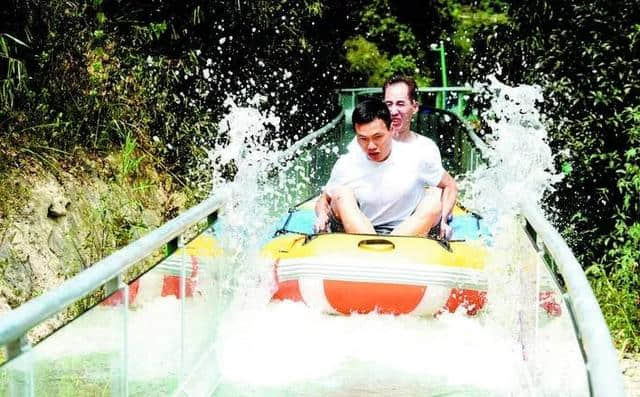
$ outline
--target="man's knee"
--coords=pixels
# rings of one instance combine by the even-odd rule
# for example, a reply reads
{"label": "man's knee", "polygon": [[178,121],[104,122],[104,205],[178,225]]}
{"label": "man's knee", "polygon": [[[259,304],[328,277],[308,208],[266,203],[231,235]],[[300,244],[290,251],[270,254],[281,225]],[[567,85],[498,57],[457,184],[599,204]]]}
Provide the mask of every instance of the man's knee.
{"label": "man's knee", "polygon": [[439,191],[430,189],[425,196],[418,205],[414,214],[422,219],[429,219],[436,218],[436,220],[440,216],[442,209],[442,204]]}
{"label": "man's knee", "polygon": [[334,213],[339,214],[343,210],[348,207],[357,206],[357,202],[353,190],[348,187],[342,186],[334,189],[331,194],[331,206]]}

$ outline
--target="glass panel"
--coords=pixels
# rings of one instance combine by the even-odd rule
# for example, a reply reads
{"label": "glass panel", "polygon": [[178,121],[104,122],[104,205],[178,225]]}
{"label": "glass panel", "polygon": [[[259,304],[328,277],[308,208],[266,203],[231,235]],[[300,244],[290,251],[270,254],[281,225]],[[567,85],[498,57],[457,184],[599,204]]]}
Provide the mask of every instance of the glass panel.
{"label": "glass panel", "polygon": [[347,151],[346,147],[354,136],[352,131],[344,132],[340,122],[335,128],[300,150],[297,156],[287,161],[284,172],[279,175],[278,184],[291,194],[290,204],[293,205],[310,198],[320,193],[321,189],[328,180],[332,168],[339,155]]}
{"label": "glass panel", "polygon": [[[19,386],[16,395],[23,396],[25,391],[23,387],[28,375],[23,374],[17,382],[11,382],[16,370],[26,368],[29,362],[33,362],[33,391],[36,396],[60,395],[87,396],[101,396],[119,394],[121,389],[123,335],[124,327],[124,307],[121,303],[109,306],[101,305],[87,312],[51,335],[34,347],[31,351],[2,366],[1,384],[9,383],[9,388]],[[0,394],[5,395],[5,391],[12,393],[3,384],[0,388]]]}
{"label": "glass panel", "polygon": [[185,395],[206,395],[211,393],[212,386],[216,384],[219,373],[216,367],[215,353],[213,342],[216,335],[216,314],[222,310],[222,302],[216,279],[216,267],[218,259],[222,253],[211,231],[209,230],[188,244],[185,248],[177,253],[186,266],[185,292],[183,304],[185,309],[183,334],[184,362],[182,370],[181,389]]}
{"label": "glass panel", "polygon": [[546,265],[542,264],[538,312],[538,330],[536,340],[536,371],[535,376],[536,382],[539,386],[538,393],[544,395],[589,396],[589,389],[586,369],[581,350],[576,337],[571,315],[565,302],[561,291],[553,280],[551,274]]}
{"label": "glass panel", "polygon": [[456,116],[437,109],[422,107],[418,113],[416,131],[426,136],[434,141],[440,150],[443,166],[452,176],[462,175],[465,171],[463,160],[463,142],[466,138],[467,134],[465,126]]}
{"label": "glass panel", "polygon": [[32,368],[33,360],[33,352],[30,351],[7,363],[0,369],[0,395],[5,396],[27,396],[32,394],[34,381]]}
{"label": "glass panel", "polygon": [[149,271],[131,283],[130,304],[131,308],[128,318],[128,390],[130,396],[157,395],[165,395],[173,393],[178,386],[179,369],[181,357],[180,329],[179,269],[174,256],[166,259]]}

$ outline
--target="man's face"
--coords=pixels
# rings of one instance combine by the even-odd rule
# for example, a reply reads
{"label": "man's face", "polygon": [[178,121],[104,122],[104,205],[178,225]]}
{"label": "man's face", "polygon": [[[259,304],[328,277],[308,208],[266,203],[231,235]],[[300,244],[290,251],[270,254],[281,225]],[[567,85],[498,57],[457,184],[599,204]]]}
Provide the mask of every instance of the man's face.
{"label": "man's face", "polygon": [[385,161],[391,152],[391,148],[392,134],[382,119],[376,119],[371,122],[364,124],[356,124],[355,129],[357,141],[359,145],[365,153],[369,159],[376,162]]}
{"label": "man's face", "polygon": [[408,94],[409,90],[407,84],[403,82],[398,82],[388,86],[385,91],[384,101],[390,111],[392,119],[391,129],[395,137],[402,133],[410,131],[411,119],[418,109],[418,103],[415,101],[410,99]]}

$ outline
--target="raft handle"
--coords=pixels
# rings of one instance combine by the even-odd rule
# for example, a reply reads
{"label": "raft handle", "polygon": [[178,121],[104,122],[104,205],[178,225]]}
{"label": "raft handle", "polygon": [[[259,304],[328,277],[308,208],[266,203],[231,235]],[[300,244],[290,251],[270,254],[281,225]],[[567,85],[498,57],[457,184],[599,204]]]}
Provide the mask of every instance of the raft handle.
{"label": "raft handle", "polygon": [[395,244],[391,241],[384,239],[366,239],[358,242],[358,248],[373,250],[378,251],[390,251],[395,249]]}

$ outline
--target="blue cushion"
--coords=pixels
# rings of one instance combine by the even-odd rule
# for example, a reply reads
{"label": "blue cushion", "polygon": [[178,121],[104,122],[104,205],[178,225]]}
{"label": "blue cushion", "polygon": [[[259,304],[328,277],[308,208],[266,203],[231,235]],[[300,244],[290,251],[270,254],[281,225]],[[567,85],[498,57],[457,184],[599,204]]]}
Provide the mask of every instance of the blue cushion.
{"label": "blue cushion", "polygon": [[314,210],[308,209],[300,209],[290,213],[284,214],[277,223],[276,230],[280,230],[285,228],[287,232],[306,234],[313,234],[314,230],[313,230],[316,218]]}
{"label": "blue cushion", "polygon": [[454,217],[450,223],[453,230],[451,240],[473,240],[483,238],[485,242],[490,243],[491,234],[484,220],[470,214],[463,215],[459,215]]}

